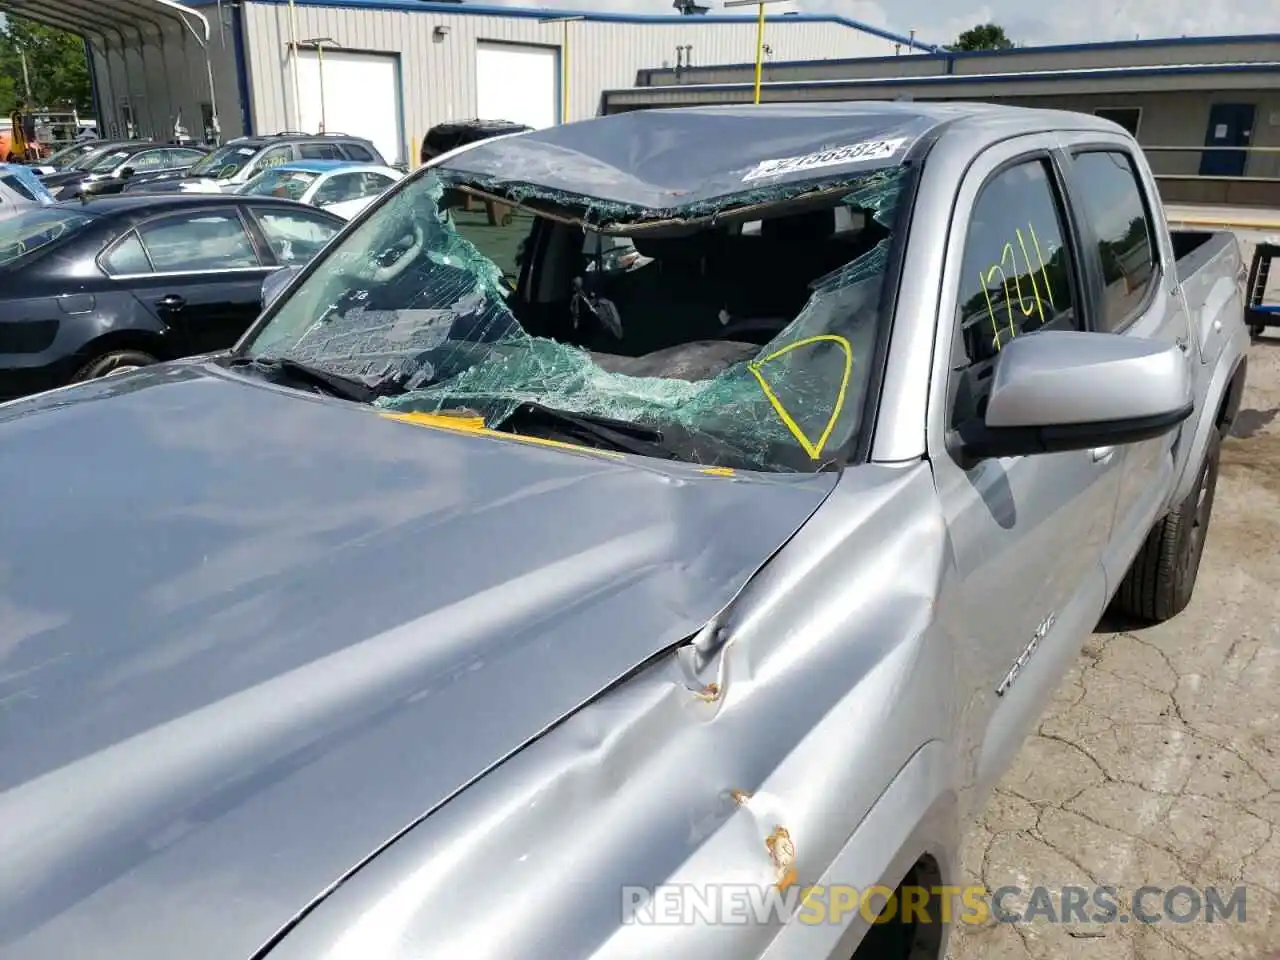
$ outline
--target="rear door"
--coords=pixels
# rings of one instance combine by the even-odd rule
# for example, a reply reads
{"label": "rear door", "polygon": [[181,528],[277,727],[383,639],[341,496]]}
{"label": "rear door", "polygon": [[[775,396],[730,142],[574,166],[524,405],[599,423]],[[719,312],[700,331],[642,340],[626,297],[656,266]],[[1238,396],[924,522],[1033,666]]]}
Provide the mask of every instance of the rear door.
{"label": "rear door", "polygon": [[101,261],[104,269],[122,283],[127,283],[136,297],[168,328],[174,352],[180,356],[230,348],[258,314],[261,296],[261,283],[273,266],[261,256],[236,206],[222,207],[205,207],[157,217],[144,222],[106,251]]}
{"label": "rear door", "polygon": [[929,452],[961,583],[940,614],[965,650],[975,652],[960,664],[966,699],[964,778],[984,792],[1015,754],[1065,667],[1078,652],[1079,637],[1095,625],[1106,601],[1102,556],[1110,531],[1119,482],[1119,460],[1111,450],[1069,452],[966,462],[953,452],[947,438],[960,424],[983,416],[999,351],[1015,338],[1047,330],[1087,330],[1092,306],[1080,261],[1080,245],[1068,217],[1055,139],[1041,135],[997,144],[968,169],[956,200],[948,246],[940,310],[937,383],[930,409]]}
{"label": "rear door", "polygon": [[[1159,194],[1144,178],[1130,142],[1120,138],[1099,139],[1095,134],[1068,141],[1068,172],[1070,202],[1081,231],[1084,258],[1099,308],[1091,315],[1097,331],[1179,345],[1189,366],[1193,365],[1189,319],[1179,295],[1171,241],[1153,210]],[[1174,431],[1155,439],[1116,448],[1121,470],[1115,525],[1104,561],[1112,590],[1119,584],[1131,559],[1164,505],[1174,469],[1173,448],[1179,433]]]}

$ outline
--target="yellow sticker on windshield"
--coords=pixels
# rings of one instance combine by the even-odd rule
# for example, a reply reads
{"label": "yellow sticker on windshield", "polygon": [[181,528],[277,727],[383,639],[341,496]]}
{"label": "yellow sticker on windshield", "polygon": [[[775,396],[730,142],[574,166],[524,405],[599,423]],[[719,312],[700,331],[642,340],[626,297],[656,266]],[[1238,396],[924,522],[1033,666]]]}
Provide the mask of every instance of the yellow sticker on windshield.
{"label": "yellow sticker on windshield", "polygon": [[[819,459],[834,430],[845,403],[848,386],[851,378],[853,359],[852,347],[846,338],[833,334],[819,334],[787,344],[765,357],[748,362],[748,368],[757,379],[772,407],[806,453],[813,460]],[[761,367],[799,348],[821,342],[831,342],[839,346],[844,355],[844,367],[840,384],[831,415],[817,440],[811,440],[774,392],[761,371]]]}

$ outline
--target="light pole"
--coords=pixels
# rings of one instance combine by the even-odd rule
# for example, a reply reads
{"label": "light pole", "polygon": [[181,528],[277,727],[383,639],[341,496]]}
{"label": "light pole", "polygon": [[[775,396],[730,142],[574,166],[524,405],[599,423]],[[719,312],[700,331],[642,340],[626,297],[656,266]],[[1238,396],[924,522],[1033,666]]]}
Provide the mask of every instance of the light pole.
{"label": "light pole", "polygon": [[753,103],[760,104],[764,45],[765,11],[766,3],[787,2],[789,0],[726,0],[722,5],[726,8],[730,8],[754,6],[758,8],[755,71]]}
{"label": "light pole", "polygon": [[583,16],[545,17],[539,20],[539,24],[561,24],[563,28],[560,62],[560,84],[561,90],[560,123],[569,123],[569,55],[570,23],[587,19]]}
{"label": "light pole", "polygon": [[316,48],[317,56],[319,86],[320,114],[319,133],[323,135],[326,131],[326,119],[323,53],[325,46],[340,47],[338,43],[330,38],[315,38],[302,41],[303,45]]}

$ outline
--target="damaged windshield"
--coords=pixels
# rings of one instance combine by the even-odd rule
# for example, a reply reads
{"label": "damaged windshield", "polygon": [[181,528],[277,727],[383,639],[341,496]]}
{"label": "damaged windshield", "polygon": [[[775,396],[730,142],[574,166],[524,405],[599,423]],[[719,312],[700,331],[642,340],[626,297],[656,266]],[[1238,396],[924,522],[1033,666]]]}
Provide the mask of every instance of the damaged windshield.
{"label": "damaged windshield", "polygon": [[[817,470],[843,456],[861,429],[893,227],[905,171],[899,166],[832,181],[761,188],[690,210],[652,211],[529,189],[495,196],[436,172],[414,177],[322,259],[238,353],[375,385],[372,402],[390,412],[477,413],[489,429],[509,429],[531,409],[600,419],[616,428],[644,431],[646,452],[700,464],[786,472]],[[554,418],[540,417],[545,436],[582,442],[582,433],[558,435]]]}

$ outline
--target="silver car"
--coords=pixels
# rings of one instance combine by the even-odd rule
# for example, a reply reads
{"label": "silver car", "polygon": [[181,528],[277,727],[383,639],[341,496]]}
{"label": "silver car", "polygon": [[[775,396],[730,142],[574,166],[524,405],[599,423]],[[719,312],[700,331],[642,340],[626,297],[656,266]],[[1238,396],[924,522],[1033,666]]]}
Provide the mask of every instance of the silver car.
{"label": "silver car", "polygon": [[[164,364],[0,406],[0,957],[24,960],[409,960],[413,958],[940,958],[964,831],[1108,604],[1159,621],[1189,603],[1213,502],[1220,438],[1235,417],[1245,376],[1239,248],[1228,234],[1169,233],[1150,171],[1131,136],[1095,116],[966,104],[856,103],[732,107],[632,113],[480,142],[443,156],[378,198],[304,268],[270,278],[263,315],[230,354]],[[589,269],[606,247],[637,250],[627,269]]]}

